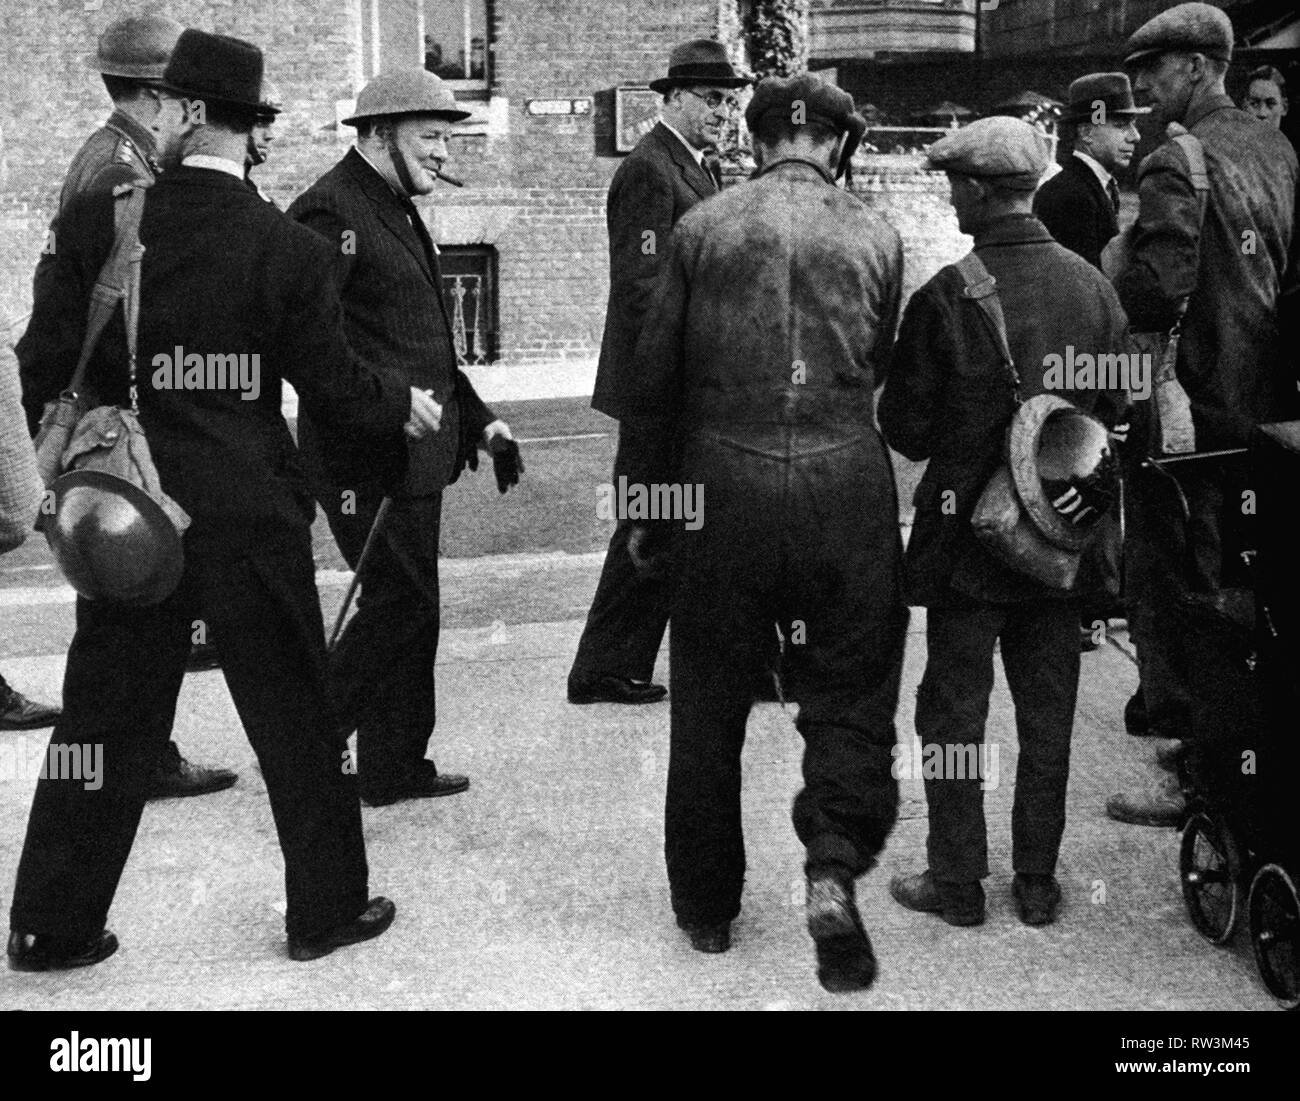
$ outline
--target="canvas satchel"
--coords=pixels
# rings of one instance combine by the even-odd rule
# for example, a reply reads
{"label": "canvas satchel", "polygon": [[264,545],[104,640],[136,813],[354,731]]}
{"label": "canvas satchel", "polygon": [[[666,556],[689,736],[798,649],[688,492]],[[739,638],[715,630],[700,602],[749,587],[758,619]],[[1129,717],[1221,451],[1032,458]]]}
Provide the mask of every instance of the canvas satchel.
{"label": "canvas satchel", "polygon": [[[1004,460],[983,490],[972,515],[971,522],[978,540],[1006,565],[1055,589],[1068,590],[1074,586],[1083,554],[1055,546],[1041,534],[1026,514],[1015,488],[1009,465]],[[1021,405],[1020,377],[1009,348],[1005,320],[996,289],[996,282],[973,251],[955,265],[966,281],[963,296],[975,302],[997,344],[1017,408]]]}
{"label": "canvas satchel", "polygon": [[[60,476],[75,470],[96,470],[126,479],[143,490],[161,506],[179,534],[190,526],[190,516],[163,491],[139,418],[136,370],[140,270],[144,249],[138,238],[146,190],[132,185],[115,193],[115,242],[92,291],[86,331],[77,365],[62,395],[46,405],[35,443],[38,469],[48,492]],[[107,404],[91,407],[82,390],[89,361],[107,324],[120,302],[124,309],[128,354],[130,409]],[[38,527],[40,531],[51,512],[43,507]]]}

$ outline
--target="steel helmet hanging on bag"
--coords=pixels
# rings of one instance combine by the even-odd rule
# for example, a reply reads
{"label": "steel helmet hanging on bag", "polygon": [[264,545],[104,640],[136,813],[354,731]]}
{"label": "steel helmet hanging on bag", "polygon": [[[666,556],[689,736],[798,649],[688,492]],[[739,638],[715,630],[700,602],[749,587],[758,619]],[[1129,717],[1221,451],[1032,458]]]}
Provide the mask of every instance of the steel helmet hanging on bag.
{"label": "steel helmet hanging on bag", "polygon": [[1098,420],[1057,395],[1042,394],[1025,401],[1017,411],[1011,425],[1008,450],[1011,471],[1016,491],[1028,516],[1043,537],[1056,546],[1069,551],[1080,551],[1088,542],[1095,525],[1109,509],[1117,493],[1118,465],[1107,430]]}

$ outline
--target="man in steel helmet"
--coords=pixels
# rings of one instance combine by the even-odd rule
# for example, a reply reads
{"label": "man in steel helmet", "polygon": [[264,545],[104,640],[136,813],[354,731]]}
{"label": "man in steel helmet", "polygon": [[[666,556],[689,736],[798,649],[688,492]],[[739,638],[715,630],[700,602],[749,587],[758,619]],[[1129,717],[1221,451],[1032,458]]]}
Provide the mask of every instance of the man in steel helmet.
{"label": "man in steel helmet", "polygon": [[[407,474],[384,514],[381,536],[362,570],[359,606],[331,657],[331,676],[343,726],[358,733],[358,770],[362,799],[373,806],[464,792],[468,778],[441,772],[425,754],[436,719],[434,669],[440,624],[438,562],[442,492],[467,464],[475,468],[480,444],[492,453],[501,492],[518,479],[518,451],[507,425],[487,409],[458,365],[443,297],[438,251],[412,198],[429,194],[437,187],[451,125],[468,117],[439,77],[419,68],[398,68],[378,76],[359,93],[355,116],[344,121],[358,130],[357,145],[291,205],[289,215],[323,236],[333,246],[347,338],[360,359],[377,375],[431,392],[443,408],[441,431],[406,447]],[[339,480],[331,469],[338,458],[368,447],[362,440],[323,431],[310,418],[300,419],[300,441],[317,478],[317,494],[342,553],[355,570],[386,493],[375,479]]]}

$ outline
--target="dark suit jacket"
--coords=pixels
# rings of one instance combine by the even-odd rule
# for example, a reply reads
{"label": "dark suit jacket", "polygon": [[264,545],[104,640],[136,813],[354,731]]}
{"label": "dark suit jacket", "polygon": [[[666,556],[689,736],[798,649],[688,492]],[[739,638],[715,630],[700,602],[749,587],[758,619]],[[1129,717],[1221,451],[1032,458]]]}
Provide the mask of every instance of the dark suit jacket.
{"label": "dark suit jacket", "polygon": [[1102,249],[1119,231],[1117,217],[1109,197],[1092,168],[1072,153],[1061,171],[1041,186],[1034,198],[1034,212],[1056,241],[1079,255],[1100,270]]}
{"label": "dark suit jacket", "polygon": [[627,413],[628,379],[637,342],[673,226],[694,204],[718,192],[713,178],[698,164],[680,140],[660,122],[637,145],[614,174],[607,201],[607,221],[610,255],[610,290],[592,407],[617,419]]}
{"label": "dark suit jacket", "polygon": [[[437,492],[453,481],[474,451],[483,428],[495,418],[457,364],[436,261],[431,269],[420,237],[399,198],[376,170],[354,149],[291,204],[288,214],[329,241],[334,259],[332,267],[343,302],[347,338],[358,358],[372,371],[395,385],[428,389],[443,407],[441,430],[420,441],[406,441],[410,464],[400,494],[417,497]],[[300,442],[312,463],[320,462],[335,484],[340,481],[335,469],[340,458],[350,467],[370,448],[366,440],[354,435],[324,432],[311,420],[300,425]]]}
{"label": "dark suit jacket", "polygon": [[[304,411],[321,421],[376,441],[400,441],[410,404],[408,391],[359,368],[344,338],[341,306],[330,276],[331,249],[248,190],[239,179],[208,169],[180,167],[167,173],[148,191],[139,238],[144,246],[138,349],[139,412],[163,487],[193,518],[185,539],[186,551],[239,555],[300,544],[315,512],[302,463],[281,412],[281,379],[292,382]],[[38,273],[32,319],[18,347],[28,421],[34,424],[45,402],[59,395],[74,369],[84,332],[89,293],[113,242],[113,196],[99,192],[73,198],[61,217],[57,251]],[[261,390],[254,400],[245,400],[240,389],[163,389],[157,383],[179,347],[185,355],[248,356]],[[99,343],[86,380],[100,402],[129,402],[124,327],[119,309]]]}

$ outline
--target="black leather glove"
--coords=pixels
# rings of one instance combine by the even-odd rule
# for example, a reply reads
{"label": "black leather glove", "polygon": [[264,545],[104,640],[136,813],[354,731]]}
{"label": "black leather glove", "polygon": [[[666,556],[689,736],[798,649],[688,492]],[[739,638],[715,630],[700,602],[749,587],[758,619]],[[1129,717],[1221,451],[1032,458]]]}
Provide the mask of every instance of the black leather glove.
{"label": "black leather glove", "polygon": [[504,494],[510,486],[518,485],[519,477],[525,469],[518,443],[501,435],[491,437],[488,445],[492,458],[494,470],[499,492]]}

